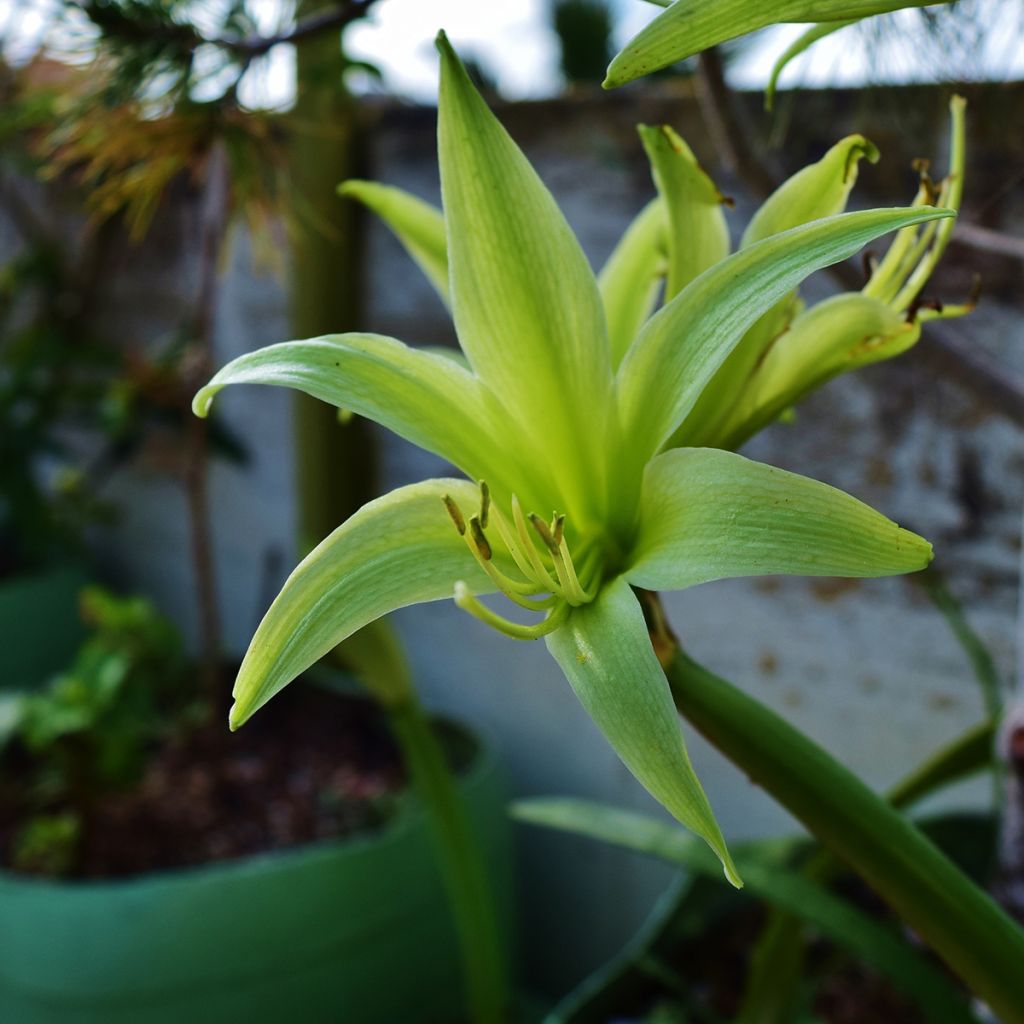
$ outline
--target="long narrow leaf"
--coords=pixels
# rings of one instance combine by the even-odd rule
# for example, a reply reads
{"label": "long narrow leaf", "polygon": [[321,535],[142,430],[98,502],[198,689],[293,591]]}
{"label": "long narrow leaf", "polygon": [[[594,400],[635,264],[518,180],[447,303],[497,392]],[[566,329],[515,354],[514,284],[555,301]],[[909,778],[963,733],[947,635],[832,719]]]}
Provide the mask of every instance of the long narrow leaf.
{"label": "long narrow leaf", "polygon": [[609,67],[604,84],[606,88],[622,85],[721,43],[772,24],[788,22],[818,22],[857,19],[904,8],[926,6],[936,0],[777,0],[771,3],[759,3],[752,0],[676,0],[628,42]]}
{"label": "long narrow leaf", "polygon": [[[754,852],[736,851],[736,861],[750,892],[814,925],[822,933],[888,978],[892,984],[917,1002],[934,1024],[967,1024],[974,1021],[961,993],[897,934],[838,897],[796,873],[761,861]],[[666,860],[703,875],[718,877],[719,865],[704,847],[672,825],[647,816],[587,801],[563,798],[536,798],[514,802],[511,813],[519,820],[588,837]]]}

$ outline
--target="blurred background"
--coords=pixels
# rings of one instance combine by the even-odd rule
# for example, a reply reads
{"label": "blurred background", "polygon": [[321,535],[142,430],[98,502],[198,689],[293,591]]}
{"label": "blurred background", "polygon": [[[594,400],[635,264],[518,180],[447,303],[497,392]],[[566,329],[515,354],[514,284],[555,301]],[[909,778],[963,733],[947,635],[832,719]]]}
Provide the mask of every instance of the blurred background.
{"label": "blurred background", "polygon": [[[938,568],[1004,684],[1014,676],[1024,461],[1024,3],[974,0],[874,19],[825,40],[785,69],[773,113],[763,111],[763,85],[798,26],[767,30],[611,94],[599,89],[609,58],[654,12],[639,0],[511,0],[496,6],[460,0],[223,0],[8,0],[0,4],[0,670],[8,697],[0,724],[7,760],[0,792],[0,853],[9,871],[53,878],[118,878],[380,827],[402,780],[362,719],[310,742],[316,821],[296,825],[272,778],[314,727],[273,704],[258,717],[283,740],[263,768],[216,747],[234,766],[229,795],[212,796],[179,736],[225,700],[232,666],[299,555],[370,496],[444,470],[434,459],[367,424],[277,389],[230,389],[207,424],[187,411],[194,389],[229,358],[279,340],[360,328],[421,345],[454,345],[451,323],[429,284],[385,227],[335,194],[337,183],[354,175],[397,185],[438,204],[434,33],[444,27],[494,108],[555,195],[596,268],[654,190],[635,124],[673,124],[736,206],[729,215],[734,239],[770,189],[850,132],[863,131],[882,151],[880,163],[862,168],[852,206],[905,205],[914,195],[918,157],[946,171],[949,95],[967,96],[968,158],[963,216],[927,297],[961,303],[981,278],[982,303],[967,319],[927,325],[920,345],[897,360],[836,380],[745,448],[746,455],[838,485],[935,542]],[[915,580],[855,581],[768,579],[709,584],[669,599],[670,619],[692,653],[806,730],[874,786],[886,785],[984,714],[987,696],[947,620]],[[589,721],[541,645],[516,645],[441,602],[394,616],[425,704],[483,735],[496,751],[512,794],[581,794],[657,813]],[[526,830],[514,833],[516,946],[528,988],[557,997],[614,953],[641,923],[673,874],[662,865],[592,843]],[[792,830],[784,812],[695,736],[694,760],[730,841]],[[125,835],[196,836],[246,807],[246,771],[283,817],[162,858]],[[992,785],[979,780],[945,794],[943,806],[980,806]],[[805,290],[814,299],[842,288],[843,278],[822,273]],[[172,721],[179,753],[151,763]],[[340,783],[329,763],[336,748],[355,765]],[[152,803],[184,802],[179,818],[153,816]],[[29,714],[9,694],[28,691],[38,698]],[[324,786],[344,810],[322,812]],[[94,833],[120,836],[114,855]]]}

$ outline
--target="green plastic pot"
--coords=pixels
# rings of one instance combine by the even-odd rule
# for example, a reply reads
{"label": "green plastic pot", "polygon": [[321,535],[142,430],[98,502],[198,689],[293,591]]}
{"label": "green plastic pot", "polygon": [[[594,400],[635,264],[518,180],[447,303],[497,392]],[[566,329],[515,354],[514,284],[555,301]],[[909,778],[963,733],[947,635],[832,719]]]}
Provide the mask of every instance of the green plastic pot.
{"label": "green plastic pot", "polygon": [[69,667],[87,631],[79,615],[78,595],[89,579],[83,567],[76,565],[66,565],[0,581],[0,690],[37,688],[54,674]]}
{"label": "green plastic pot", "polygon": [[[370,835],[191,870],[112,882],[58,883],[0,873],[0,1022],[19,1024],[277,1024],[284,1021],[318,1024],[421,1024],[458,1019],[463,999],[458,947],[422,809],[410,800],[384,830]],[[459,784],[475,829],[485,844],[498,894],[511,894],[511,832],[505,809],[507,795],[493,750],[483,744]],[[511,904],[501,907],[504,923],[509,924]]]}

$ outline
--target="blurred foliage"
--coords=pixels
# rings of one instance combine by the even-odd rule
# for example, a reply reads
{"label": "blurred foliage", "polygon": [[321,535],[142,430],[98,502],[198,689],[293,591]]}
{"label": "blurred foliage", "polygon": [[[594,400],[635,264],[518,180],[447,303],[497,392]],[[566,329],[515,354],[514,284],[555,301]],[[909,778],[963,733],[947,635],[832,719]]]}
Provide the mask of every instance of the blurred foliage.
{"label": "blurred foliage", "polygon": [[92,807],[101,795],[129,787],[141,778],[150,751],[160,739],[201,720],[202,712],[175,627],[141,597],[120,598],[98,588],[88,588],[81,595],[81,613],[93,632],[81,649],[70,669],[38,692],[6,695],[0,718],[0,775],[10,787],[17,778],[17,794],[5,794],[19,808],[21,825],[10,839],[7,858],[17,870],[62,874],[74,867],[75,849]]}
{"label": "blurred foliage", "polygon": [[605,0],[555,0],[552,16],[554,29],[560,44],[562,74],[567,83],[599,83],[603,81],[607,66],[612,56],[613,18]]}

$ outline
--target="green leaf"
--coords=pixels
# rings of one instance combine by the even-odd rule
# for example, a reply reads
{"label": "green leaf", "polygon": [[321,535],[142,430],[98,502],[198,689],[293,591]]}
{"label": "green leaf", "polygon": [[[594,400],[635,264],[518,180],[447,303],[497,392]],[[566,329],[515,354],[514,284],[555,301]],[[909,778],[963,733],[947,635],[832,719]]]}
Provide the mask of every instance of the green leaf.
{"label": "green leaf", "polygon": [[[916,1001],[934,1024],[968,1024],[974,1020],[961,993],[899,935],[831,892],[794,872],[759,858],[754,849],[736,851],[736,860],[750,892],[774,906],[782,908],[813,924],[821,933],[890,980],[895,987]],[[666,860],[703,875],[718,877],[718,865],[705,849],[672,825],[645,815],[587,801],[565,798],[534,798],[513,803],[512,815],[520,821],[566,831]]]}
{"label": "green leaf", "polygon": [[713,46],[772,24],[791,22],[816,22],[856,19],[905,8],[925,6],[935,0],[777,0],[771,3],[757,3],[750,0],[676,0],[627,43],[609,67],[603,87],[610,88],[622,85],[689,57]]}
{"label": "green leaf", "polygon": [[678,652],[666,671],[678,709],[703,735],[785,807],[823,843],[863,877],[895,911],[1006,1024],[1024,1024],[1024,931],[909,821],[805,735],[758,702]]}
{"label": "green leaf", "polygon": [[715,579],[772,574],[794,574],[816,576],[872,577],[912,572],[925,567],[931,559],[931,545],[845,493],[820,482],[758,463],[733,453],[712,449],[676,449],[652,459],[645,474],[639,530],[627,577],[633,585],[653,590],[679,589]]}
{"label": "green leaf", "polygon": [[812,272],[842,260],[876,237],[906,225],[954,215],[949,211],[928,207],[855,212],[823,219],[771,236],[725,259],[697,278],[647,323],[619,368],[617,382],[625,433],[631,439],[627,462],[639,466],[671,436],[733,348],[757,319]]}
{"label": "green leaf", "polygon": [[665,678],[652,647],[641,608],[626,582],[620,578],[604,586],[594,602],[574,609],[567,624],[547,638],[547,644],[581,702],[629,770],[680,822],[705,840],[721,861],[728,879],[736,887],[742,886],[705,794],[691,764]]}
{"label": "green leaf", "polygon": [[817,42],[831,34],[857,23],[861,19],[849,19],[812,25],[792,43],[785,50],[775,62],[766,88],[764,104],[766,111],[772,111],[779,78],[786,67],[791,61],[806,51]]}
{"label": "green leaf", "polygon": [[820,160],[803,168],[788,179],[768,197],[752,218],[742,237],[741,248],[783,231],[826,217],[841,213],[845,208],[849,194],[857,179],[859,162],[863,158],[874,164],[880,156],[877,148],[861,134],[851,134],[833,145]]}
{"label": "green leaf", "polygon": [[446,306],[450,306],[446,232],[443,215],[440,210],[421,199],[399,188],[361,180],[349,180],[338,187],[339,195],[354,198],[376,213],[384,221],[427,277]]}
{"label": "green leaf", "polygon": [[458,337],[478,376],[499,396],[515,422],[502,433],[516,430],[529,437],[536,458],[544,460],[557,479],[570,516],[584,506],[585,518],[601,515],[592,503],[604,500],[606,421],[612,382],[604,314],[596,282],[583,252],[547,188],[478,94],[443,33],[437,39],[442,58],[439,104],[439,156],[451,278],[453,314]]}
{"label": "green leaf", "polygon": [[598,280],[608,327],[609,347],[613,369],[617,368],[633,340],[655,308],[659,286],[667,270],[667,235],[665,210],[661,199],[654,199],[647,204],[631,223],[601,270]]}
{"label": "green leaf", "polygon": [[494,399],[473,375],[452,359],[408,346],[397,340],[378,335],[351,333],[273,345],[239,357],[222,368],[196,396],[192,406],[197,415],[206,416],[215,395],[228,384],[264,384],[294,388],[326,402],[370,418],[417,445],[444,457],[475,479],[487,478],[492,485],[500,488],[505,473],[514,466],[514,457],[497,459],[491,438],[500,430],[501,418]]}
{"label": "green leaf", "polygon": [[442,496],[448,494],[468,511],[479,502],[479,490],[466,480],[436,479],[400,488],[364,506],[324,540],[293,571],[257,629],[242,664],[233,691],[235,702],[230,718],[231,728],[237,728],[289,682],[361,627],[394,609],[451,596],[457,579],[466,580],[477,594],[493,590],[443,507]]}
{"label": "green leaf", "polygon": [[669,302],[689,282],[729,254],[729,233],[722,207],[724,198],[710,177],[702,170],[687,143],[667,125],[656,127],[639,125],[638,130],[652,167],[653,177],[668,214],[668,246],[669,262],[664,301]]}

